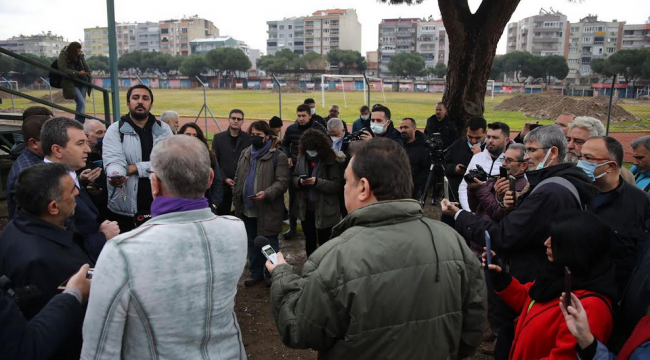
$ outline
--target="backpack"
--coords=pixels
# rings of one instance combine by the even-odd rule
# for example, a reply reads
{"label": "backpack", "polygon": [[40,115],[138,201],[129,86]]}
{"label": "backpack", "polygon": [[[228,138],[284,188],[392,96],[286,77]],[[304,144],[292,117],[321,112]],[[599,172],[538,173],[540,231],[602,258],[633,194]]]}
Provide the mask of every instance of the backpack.
{"label": "backpack", "polygon": [[[56,88],[62,88],[62,77],[60,74],[53,72],[49,72],[49,78],[50,86]],[[58,60],[54,60],[50,67],[54,69],[58,70]]]}

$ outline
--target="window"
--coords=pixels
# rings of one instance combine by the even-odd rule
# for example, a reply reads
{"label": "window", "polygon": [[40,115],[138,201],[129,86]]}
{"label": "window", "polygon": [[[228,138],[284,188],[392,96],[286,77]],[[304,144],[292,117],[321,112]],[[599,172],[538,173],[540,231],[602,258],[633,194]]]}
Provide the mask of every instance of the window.
{"label": "window", "polygon": [[181,31],[181,33],[187,33],[188,31],[188,29],[186,28],[182,28]]}
{"label": "window", "polygon": [[284,34],[279,34],[279,38],[284,38]]}
{"label": "window", "polygon": [[589,65],[591,60],[591,57],[582,57],[581,61],[582,65]]}
{"label": "window", "polygon": [[272,47],[273,47],[277,46],[277,42],[267,42],[267,46]]}
{"label": "window", "polygon": [[579,32],[579,29],[581,28],[577,27],[571,27],[571,30],[569,30],[573,33],[574,32]]}
{"label": "window", "polygon": [[569,59],[569,63],[574,64],[578,64],[580,63],[580,59]]}
{"label": "window", "polygon": [[569,49],[569,53],[579,53],[580,51],[580,49],[575,47],[570,47]]}
{"label": "window", "polygon": [[578,38],[571,38],[571,43],[578,43],[580,39]]}
{"label": "window", "polygon": [[288,34],[289,39],[290,38],[293,38],[293,34]]}
{"label": "window", "polygon": [[290,30],[294,27],[292,25],[288,25],[288,29]]}
{"label": "window", "polygon": [[588,33],[593,33],[595,31],[595,27],[593,26],[585,26],[583,30],[583,32]]}
{"label": "window", "polygon": [[610,38],[609,37],[608,42],[612,43],[616,43],[617,42],[617,38]]}
{"label": "window", "polygon": [[622,35],[626,36],[629,36],[634,35],[634,30],[624,30],[624,34]]}
{"label": "window", "polygon": [[591,44],[593,40],[593,37],[583,37],[583,43],[587,44]]}

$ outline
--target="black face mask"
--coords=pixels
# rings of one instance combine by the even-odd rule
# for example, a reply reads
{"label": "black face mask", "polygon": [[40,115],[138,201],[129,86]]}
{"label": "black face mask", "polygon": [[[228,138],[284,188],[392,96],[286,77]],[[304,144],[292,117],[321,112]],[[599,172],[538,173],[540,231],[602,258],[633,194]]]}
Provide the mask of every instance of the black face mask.
{"label": "black face mask", "polygon": [[251,143],[255,149],[259,149],[263,147],[264,145],[264,138],[260,136],[253,135],[250,139]]}

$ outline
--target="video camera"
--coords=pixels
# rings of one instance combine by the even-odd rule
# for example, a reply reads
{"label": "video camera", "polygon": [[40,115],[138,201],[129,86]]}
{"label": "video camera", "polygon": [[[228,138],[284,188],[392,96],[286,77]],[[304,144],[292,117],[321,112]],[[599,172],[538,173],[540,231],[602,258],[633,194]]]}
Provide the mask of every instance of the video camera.
{"label": "video camera", "polygon": [[477,164],[475,169],[469,170],[469,172],[468,173],[464,175],[464,178],[467,183],[474,182],[474,179],[476,179],[483,182],[486,181],[489,176],[489,175],[481,166]]}
{"label": "video camera", "polygon": [[430,160],[435,163],[444,163],[444,154],[446,150],[444,148],[444,144],[440,133],[433,133],[425,142],[425,144],[429,154]]}
{"label": "video camera", "polygon": [[12,288],[11,280],[6,276],[2,276],[0,279],[0,291],[4,292],[18,305],[30,302],[40,297],[41,293],[36,286],[31,285],[20,288]]}

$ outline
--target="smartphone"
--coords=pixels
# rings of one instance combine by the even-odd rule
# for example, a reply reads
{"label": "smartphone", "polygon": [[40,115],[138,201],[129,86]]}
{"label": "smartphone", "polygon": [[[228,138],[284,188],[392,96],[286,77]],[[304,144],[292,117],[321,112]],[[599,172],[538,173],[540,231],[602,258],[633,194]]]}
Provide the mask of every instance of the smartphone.
{"label": "smartphone", "polygon": [[487,256],[486,261],[486,265],[488,265],[492,263],[491,244],[491,238],[488,231],[486,229],[485,233],[485,237],[486,253]]}
{"label": "smartphone", "polygon": [[103,161],[102,160],[98,160],[90,163],[90,169],[93,170],[97,168],[98,168],[102,167],[103,163]]}
{"label": "smartphone", "polygon": [[567,307],[571,305],[571,272],[569,268],[565,266],[565,294],[564,303],[565,307]]}
{"label": "smartphone", "polygon": [[504,166],[500,166],[499,171],[499,177],[502,178],[507,178],[508,176],[508,168]]}
{"label": "smartphone", "polygon": [[309,177],[306,175],[299,175],[299,179],[303,180],[307,178]]}
{"label": "smartphone", "polygon": [[[67,279],[61,284],[56,288],[59,290],[65,290],[67,284],[72,276],[71,277]],[[92,279],[94,271],[94,268],[89,268],[86,277],[88,279]]]}
{"label": "smartphone", "polygon": [[269,245],[265,245],[262,249],[262,251],[263,255],[275,265],[277,264],[277,255],[274,249]]}
{"label": "smartphone", "polygon": [[513,192],[516,192],[516,178],[514,176],[510,176],[508,177],[509,181],[509,190]]}
{"label": "smartphone", "polygon": [[255,198],[257,195],[251,195],[246,198],[250,199]]}

